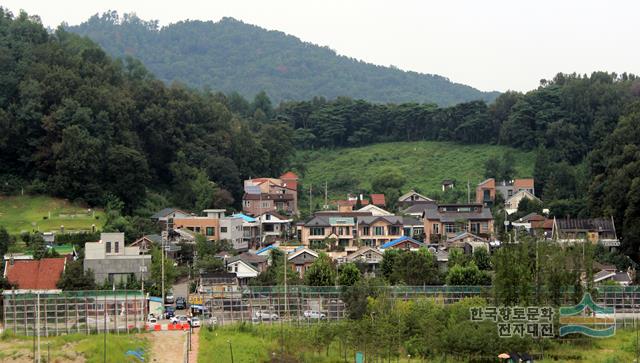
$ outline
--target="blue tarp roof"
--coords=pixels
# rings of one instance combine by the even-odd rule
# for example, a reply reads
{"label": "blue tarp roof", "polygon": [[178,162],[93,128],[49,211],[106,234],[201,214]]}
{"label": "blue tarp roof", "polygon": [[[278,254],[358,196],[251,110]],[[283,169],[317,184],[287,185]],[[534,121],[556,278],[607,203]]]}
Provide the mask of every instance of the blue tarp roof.
{"label": "blue tarp roof", "polygon": [[269,246],[263,248],[257,251],[256,252],[257,255],[271,250],[272,249],[277,248],[277,247],[273,245],[269,245]]}
{"label": "blue tarp roof", "polygon": [[233,214],[232,217],[237,218],[242,218],[244,221],[252,223],[257,221],[256,220],[256,219],[252,217],[246,215],[242,213],[235,213],[237,214]]}
{"label": "blue tarp roof", "polygon": [[382,249],[384,249],[392,247],[396,245],[397,244],[407,241],[418,244],[420,246],[424,246],[424,244],[407,236],[403,236],[399,238],[386,243],[381,246]]}

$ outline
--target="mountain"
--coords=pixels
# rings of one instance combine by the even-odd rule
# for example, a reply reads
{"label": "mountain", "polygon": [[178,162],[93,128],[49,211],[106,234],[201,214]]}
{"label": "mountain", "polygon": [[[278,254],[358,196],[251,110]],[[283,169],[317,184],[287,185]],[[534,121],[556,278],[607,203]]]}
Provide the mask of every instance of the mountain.
{"label": "mountain", "polygon": [[277,103],[283,100],[303,100],[321,96],[331,99],[342,96],[383,103],[420,102],[436,103],[443,106],[474,100],[493,101],[499,92],[483,92],[466,85],[454,83],[442,76],[404,71],[391,67],[379,66],[336,54],[334,50],[303,41],[296,37],[277,31],[271,31],[230,18],[224,18],[218,22],[183,21],[160,28],[157,21],[145,21],[131,14],[125,14],[121,17],[115,12],[108,12],[101,15],[95,15],[81,25],[68,27],[69,31],[87,36],[97,42],[114,57],[132,56],[140,60],[160,79],[168,82],[179,81],[198,87],[205,87],[228,93],[236,91],[248,99],[263,90]]}

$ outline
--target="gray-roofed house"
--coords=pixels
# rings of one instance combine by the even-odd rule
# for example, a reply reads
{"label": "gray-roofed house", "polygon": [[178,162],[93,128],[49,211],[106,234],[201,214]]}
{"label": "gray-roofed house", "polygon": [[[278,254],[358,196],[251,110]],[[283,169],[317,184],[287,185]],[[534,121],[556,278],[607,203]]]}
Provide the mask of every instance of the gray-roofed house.
{"label": "gray-roofed house", "polygon": [[151,269],[151,255],[146,254],[141,254],[139,247],[125,246],[124,239],[124,233],[102,233],[100,241],[96,242],[89,242],[85,244],[85,256],[83,264],[84,271],[92,270],[96,283],[102,284],[106,281],[115,284],[128,281],[133,275],[137,280],[148,279]]}
{"label": "gray-roofed house", "polygon": [[411,190],[398,198],[398,202],[397,205],[401,208],[405,208],[417,204],[435,203],[435,200],[427,197],[413,190]]}
{"label": "gray-roofed house", "polygon": [[174,208],[164,208],[151,216],[150,218],[158,222],[163,230],[166,230],[174,228],[173,219],[176,218],[186,218],[192,215],[187,212]]}
{"label": "gray-roofed house", "polygon": [[423,216],[425,211],[428,210],[433,210],[437,209],[437,205],[434,203],[419,203],[410,206],[402,210],[401,209],[402,214],[412,216],[421,219]]}
{"label": "gray-roofed house", "polygon": [[383,258],[383,254],[380,250],[367,246],[363,246],[356,251],[346,256],[346,262],[352,262],[360,265],[364,267],[364,273],[368,276],[374,277],[376,273]]}
{"label": "gray-roofed house", "polygon": [[484,238],[490,237],[493,233],[493,217],[489,208],[483,207],[482,204],[471,203],[467,204],[440,204],[434,209],[426,209],[423,215],[425,238],[427,243],[439,242],[443,242],[461,232],[466,231]]}
{"label": "gray-roofed house", "polygon": [[305,247],[297,250],[289,254],[287,258],[290,264],[292,264],[295,270],[297,271],[301,278],[303,278],[305,272],[309,267],[318,257],[318,253],[312,250]]}
{"label": "gray-roofed house", "polygon": [[334,239],[338,245],[348,249],[356,250],[355,239],[356,221],[354,217],[349,216],[333,215],[332,214],[326,215],[317,214],[305,223],[297,225],[297,231],[298,237],[303,245],[312,247],[317,245],[327,239]]}

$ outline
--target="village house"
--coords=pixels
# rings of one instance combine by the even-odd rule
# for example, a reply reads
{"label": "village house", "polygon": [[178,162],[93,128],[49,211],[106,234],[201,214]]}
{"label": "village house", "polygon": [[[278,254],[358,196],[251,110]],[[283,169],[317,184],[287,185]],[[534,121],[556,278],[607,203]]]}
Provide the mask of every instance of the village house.
{"label": "village house", "polygon": [[377,216],[392,215],[394,214],[382,208],[372,204],[369,204],[357,210],[357,212],[368,212],[372,214],[370,215]]}
{"label": "village house", "polygon": [[162,230],[168,230],[174,228],[174,218],[186,218],[192,216],[192,214],[178,209],[172,208],[164,208],[151,216],[151,219],[155,221],[160,225]]}
{"label": "village house", "polygon": [[256,218],[262,235],[261,242],[261,246],[272,244],[276,242],[283,242],[288,239],[291,229],[292,219],[271,211],[270,212],[266,212]]}
{"label": "village house", "polygon": [[304,274],[311,265],[318,257],[318,253],[310,249],[306,248],[301,248],[290,253],[287,258],[288,262],[292,265],[295,270],[299,274],[301,278],[304,278]]}
{"label": "village house", "polygon": [[376,273],[383,258],[382,252],[378,249],[367,246],[363,246],[356,251],[346,256],[346,262],[350,262],[355,263],[364,267],[364,273],[366,276],[375,277]]}
{"label": "village house", "polygon": [[267,257],[246,252],[239,255],[225,258],[226,267],[228,272],[235,273],[239,284],[242,285],[247,285],[250,279],[257,277],[259,274],[267,269]]}
{"label": "village house", "polygon": [[530,195],[535,195],[534,179],[530,178],[520,179],[516,179],[509,181],[496,182],[495,178],[488,178],[476,186],[476,203],[485,205],[486,206],[492,206],[496,197],[496,193],[499,193],[505,201],[521,191],[527,191]]}
{"label": "village house", "polygon": [[399,238],[388,242],[384,244],[379,248],[382,250],[391,249],[412,250],[416,250],[422,247],[427,246],[423,243],[406,236],[403,236]]}
{"label": "village house", "polygon": [[[355,194],[348,194],[346,200],[338,200],[335,202],[337,207],[338,212],[345,213],[363,209],[362,207],[372,206],[379,207],[379,210],[385,211],[383,209],[386,205],[386,200],[384,194],[371,194],[368,198],[362,194],[357,195]],[[358,204],[360,204],[361,208],[357,208]]]}
{"label": "village house", "polygon": [[560,243],[570,243],[587,241],[594,244],[598,243],[611,250],[620,246],[620,242],[617,236],[614,219],[612,218],[599,218],[577,219],[569,218],[549,219],[545,220],[543,227],[545,237]]}
{"label": "village house", "polygon": [[438,204],[436,209],[426,209],[423,216],[425,239],[425,243],[444,243],[446,240],[455,236],[460,232],[467,231],[482,237],[490,237],[493,233],[493,217],[490,210],[481,204]]}
{"label": "village house", "polygon": [[253,216],[257,216],[267,212],[273,212],[284,213],[290,215],[298,215],[297,194],[298,176],[292,172],[288,172],[277,178],[259,178],[249,179],[244,181],[244,193],[242,202],[243,208],[243,212]]}
{"label": "village house", "polygon": [[45,258],[40,260],[26,259],[14,259],[10,257],[4,267],[4,271],[3,275],[9,283],[19,290],[33,290],[43,292],[50,292],[59,291],[56,285],[65,269],[66,262],[66,258],[62,257],[58,258]]}
{"label": "village house", "polygon": [[186,229],[193,232],[204,235],[209,241],[217,241],[221,239],[220,234],[220,220],[224,217],[225,209],[208,209],[203,211],[207,216],[190,216],[182,218],[174,218],[174,229]]}
{"label": "village house", "polygon": [[543,204],[541,200],[527,190],[520,190],[510,197],[506,199],[504,204],[506,213],[508,214],[512,214],[518,211],[518,207],[520,203],[523,199],[527,199],[538,202],[539,204]]}
{"label": "village house", "polygon": [[442,192],[444,192],[449,189],[453,189],[455,186],[455,180],[454,180],[447,179],[443,180],[441,184],[441,188]]}
{"label": "village house", "polygon": [[235,250],[240,252],[249,250],[249,244],[244,238],[244,220],[240,217],[226,216],[221,218],[219,223],[220,229],[219,236],[221,240],[225,240],[230,242]]}
{"label": "village house", "polygon": [[435,201],[421,194],[420,194],[413,190],[412,190],[404,194],[398,198],[398,202],[397,204],[399,208],[407,208],[414,205],[419,204],[431,203],[435,203]]}
{"label": "village house", "polygon": [[404,231],[403,218],[399,216],[366,216],[357,218],[357,233],[364,246],[379,247],[388,242],[398,238],[404,235]]}
{"label": "village house", "polygon": [[305,223],[301,223],[297,225],[297,230],[298,238],[303,245],[313,248],[330,239],[334,239],[337,245],[347,248],[358,249],[355,245],[356,231],[356,223],[354,217],[344,217],[337,215],[324,215],[317,212],[315,216]]}
{"label": "village house", "polygon": [[134,276],[137,280],[148,279],[151,269],[151,256],[142,254],[139,247],[126,247],[124,241],[124,233],[102,233],[99,242],[87,242],[85,245],[85,256],[83,266],[85,273],[89,270],[93,272],[95,280],[97,284],[102,284],[106,281],[112,284],[116,284],[127,281]]}

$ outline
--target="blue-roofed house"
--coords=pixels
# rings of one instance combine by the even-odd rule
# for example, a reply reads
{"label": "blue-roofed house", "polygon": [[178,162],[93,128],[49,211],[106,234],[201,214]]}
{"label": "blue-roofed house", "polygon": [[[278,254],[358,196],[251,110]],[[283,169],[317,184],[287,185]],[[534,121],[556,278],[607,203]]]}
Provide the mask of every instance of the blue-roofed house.
{"label": "blue-roofed house", "polygon": [[248,249],[255,248],[260,245],[260,235],[259,224],[256,218],[254,218],[243,213],[237,213],[230,216],[234,218],[238,218],[242,219],[243,241],[247,246]]}
{"label": "blue-roofed house", "polygon": [[425,244],[407,236],[403,236],[393,240],[386,243],[381,246],[381,250],[394,248],[395,249],[414,250],[422,247],[426,247]]}

